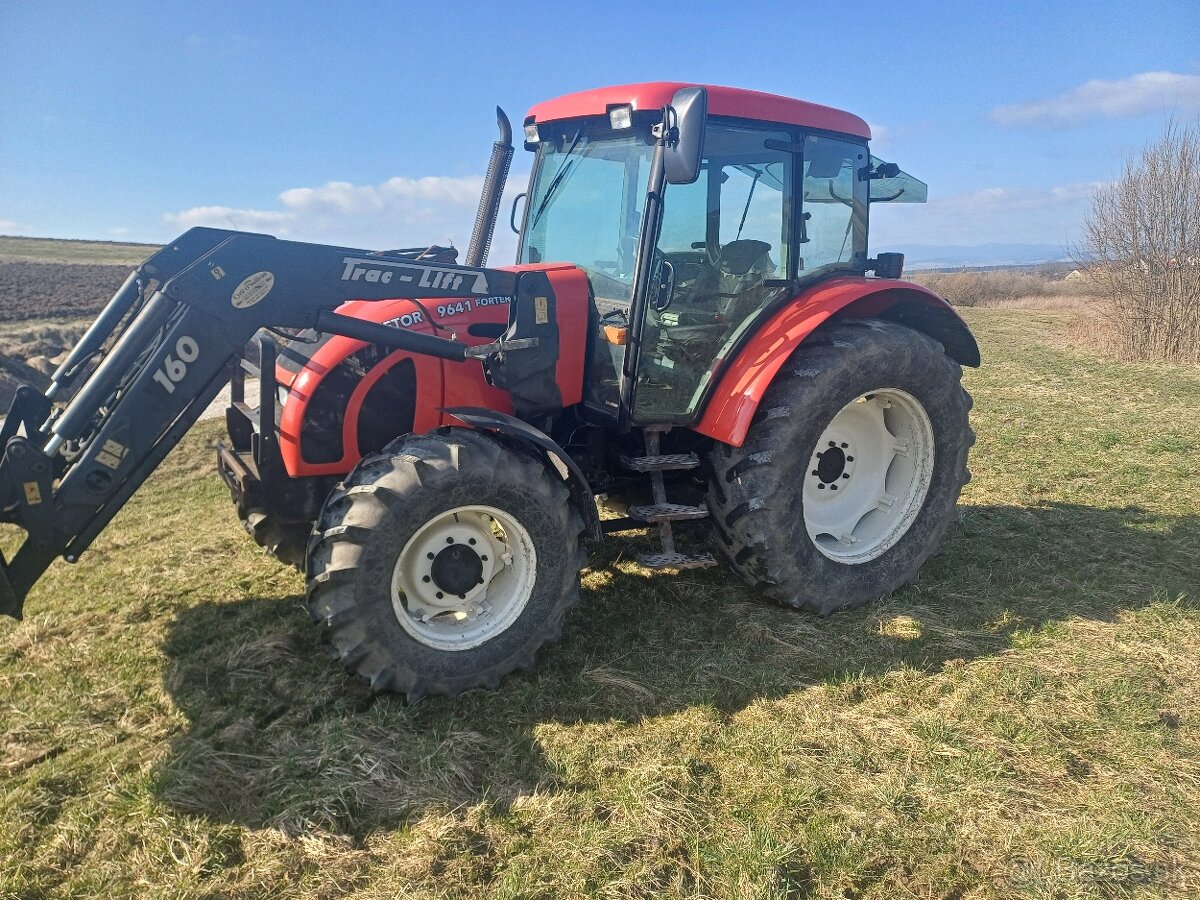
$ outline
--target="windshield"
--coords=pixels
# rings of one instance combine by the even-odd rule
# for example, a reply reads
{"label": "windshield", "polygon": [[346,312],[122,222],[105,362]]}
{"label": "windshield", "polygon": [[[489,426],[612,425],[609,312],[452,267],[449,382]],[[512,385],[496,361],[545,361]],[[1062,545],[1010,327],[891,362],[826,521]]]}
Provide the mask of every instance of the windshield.
{"label": "windshield", "polygon": [[654,143],[648,135],[631,133],[593,137],[580,130],[568,129],[559,139],[545,140],[539,145],[535,181],[530,191],[527,222],[519,258],[520,263],[569,262],[587,271],[597,298],[625,302],[631,301],[637,245]]}

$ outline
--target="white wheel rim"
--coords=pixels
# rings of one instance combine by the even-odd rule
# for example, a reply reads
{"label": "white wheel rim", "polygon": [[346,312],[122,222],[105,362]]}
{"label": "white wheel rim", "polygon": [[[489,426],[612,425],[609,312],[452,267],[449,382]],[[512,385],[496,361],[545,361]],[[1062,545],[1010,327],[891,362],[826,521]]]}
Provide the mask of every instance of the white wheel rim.
{"label": "white wheel rim", "polygon": [[914,396],[893,387],[862,394],[837,413],[820,437],[804,477],[803,506],[805,527],[817,550],[830,559],[845,564],[861,564],[877,558],[891,548],[908,532],[924,504],[934,469],[934,436],[929,416]]}
{"label": "white wheel rim", "polygon": [[454,651],[472,649],[504,632],[521,615],[532,593],[536,576],[536,550],[527,530],[514,518],[503,511],[489,506],[463,506],[441,513],[422,526],[405,545],[397,559],[391,585],[393,610],[399,623],[410,636],[428,647]]}

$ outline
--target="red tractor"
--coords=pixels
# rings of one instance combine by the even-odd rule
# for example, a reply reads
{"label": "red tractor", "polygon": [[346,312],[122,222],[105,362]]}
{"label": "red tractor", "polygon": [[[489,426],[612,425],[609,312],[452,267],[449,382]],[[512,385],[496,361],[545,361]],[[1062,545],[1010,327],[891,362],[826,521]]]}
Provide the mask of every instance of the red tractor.
{"label": "red tractor", "polygon": [[[759,92],[651,82],[586,91],[536,105],[524,119],[525,148],[536,153],[522,211],[517,265],[484,268],[513,146],[503,114],[470,247],[462,264],[451,247],[375,252],[280,241],[267,236],[195,228],[139,266],[65,362],[46,394],[21,390],[0,435],[2,516],[29,532],[15,558],[0,568],[0,611],[19,617],[27,590],[57,554],[73,562],[230,380],[229,444],[218,449],[218,468],[255,540],[307,573],[309,608],[346,665],[378,690],[453,695],[530,666],[578,598],[588,544],[606,533],[657,527],[662,551],[638,557],[650,569],[713,566],[716,557],[677,548],[675,528],[706,528],[718,556],[766,598],[823,615],[886,595],[915,576],[953,519],[973,440],[960,365],[978,366],[979,347],[944,299],[900,278],[901,254],[867,255],[868,218],[873,202],[924,202],[926,185],[869,153],[867,123],[843,111]],[[597,497],[617,513],[600,518]]]}

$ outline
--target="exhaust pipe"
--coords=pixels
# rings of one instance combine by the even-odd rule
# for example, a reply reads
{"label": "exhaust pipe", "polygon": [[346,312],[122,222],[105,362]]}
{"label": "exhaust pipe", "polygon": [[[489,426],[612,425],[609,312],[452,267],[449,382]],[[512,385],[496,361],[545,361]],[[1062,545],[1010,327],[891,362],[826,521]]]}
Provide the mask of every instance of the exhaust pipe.
{"label": "exhaust pipe", "polygon": [[503,193],[513,154],[511,125],[508,118],[501,108],[496,107],[497,121],[500,132],[500,139],[494,143],[486,174],[477,214],[465,259],[466,266],[483,267],[486,262]]}

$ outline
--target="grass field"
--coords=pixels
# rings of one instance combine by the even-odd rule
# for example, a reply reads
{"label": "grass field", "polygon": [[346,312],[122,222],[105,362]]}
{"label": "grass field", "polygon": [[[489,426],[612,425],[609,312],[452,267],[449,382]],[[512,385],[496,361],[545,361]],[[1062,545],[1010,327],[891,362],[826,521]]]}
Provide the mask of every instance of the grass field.
{"label": "grass field", "polygon": [[10,236],[0,236],[0,261],[81,264],[96,264],[119,265],[134,267],[160,248],[155,245],[99,241],[67,240]]}
{"label": "grass field", "polygon": [[212,425],[195,431],[76,567],[58,562],[28,600],[26,622],[0,624],[0,897],[775,897],[788,898],[1197,897],[1200,884],[1200,369],[1110,364],[1063,347],[1071,311],[968,310],[984,351],[985,368],[967,373],[978,439],[959,524],[916,584],[872,607],[823,620],[763,605],[728,574],[653,575],[629,561],[639,541],[609,540],[593,553],[582,604],[533,674],[507,679],[500,691],[406,705],[394,696],[373,697],[329,662],[303,609],[301,577],[258,553],[239,527],[211,462]]}

